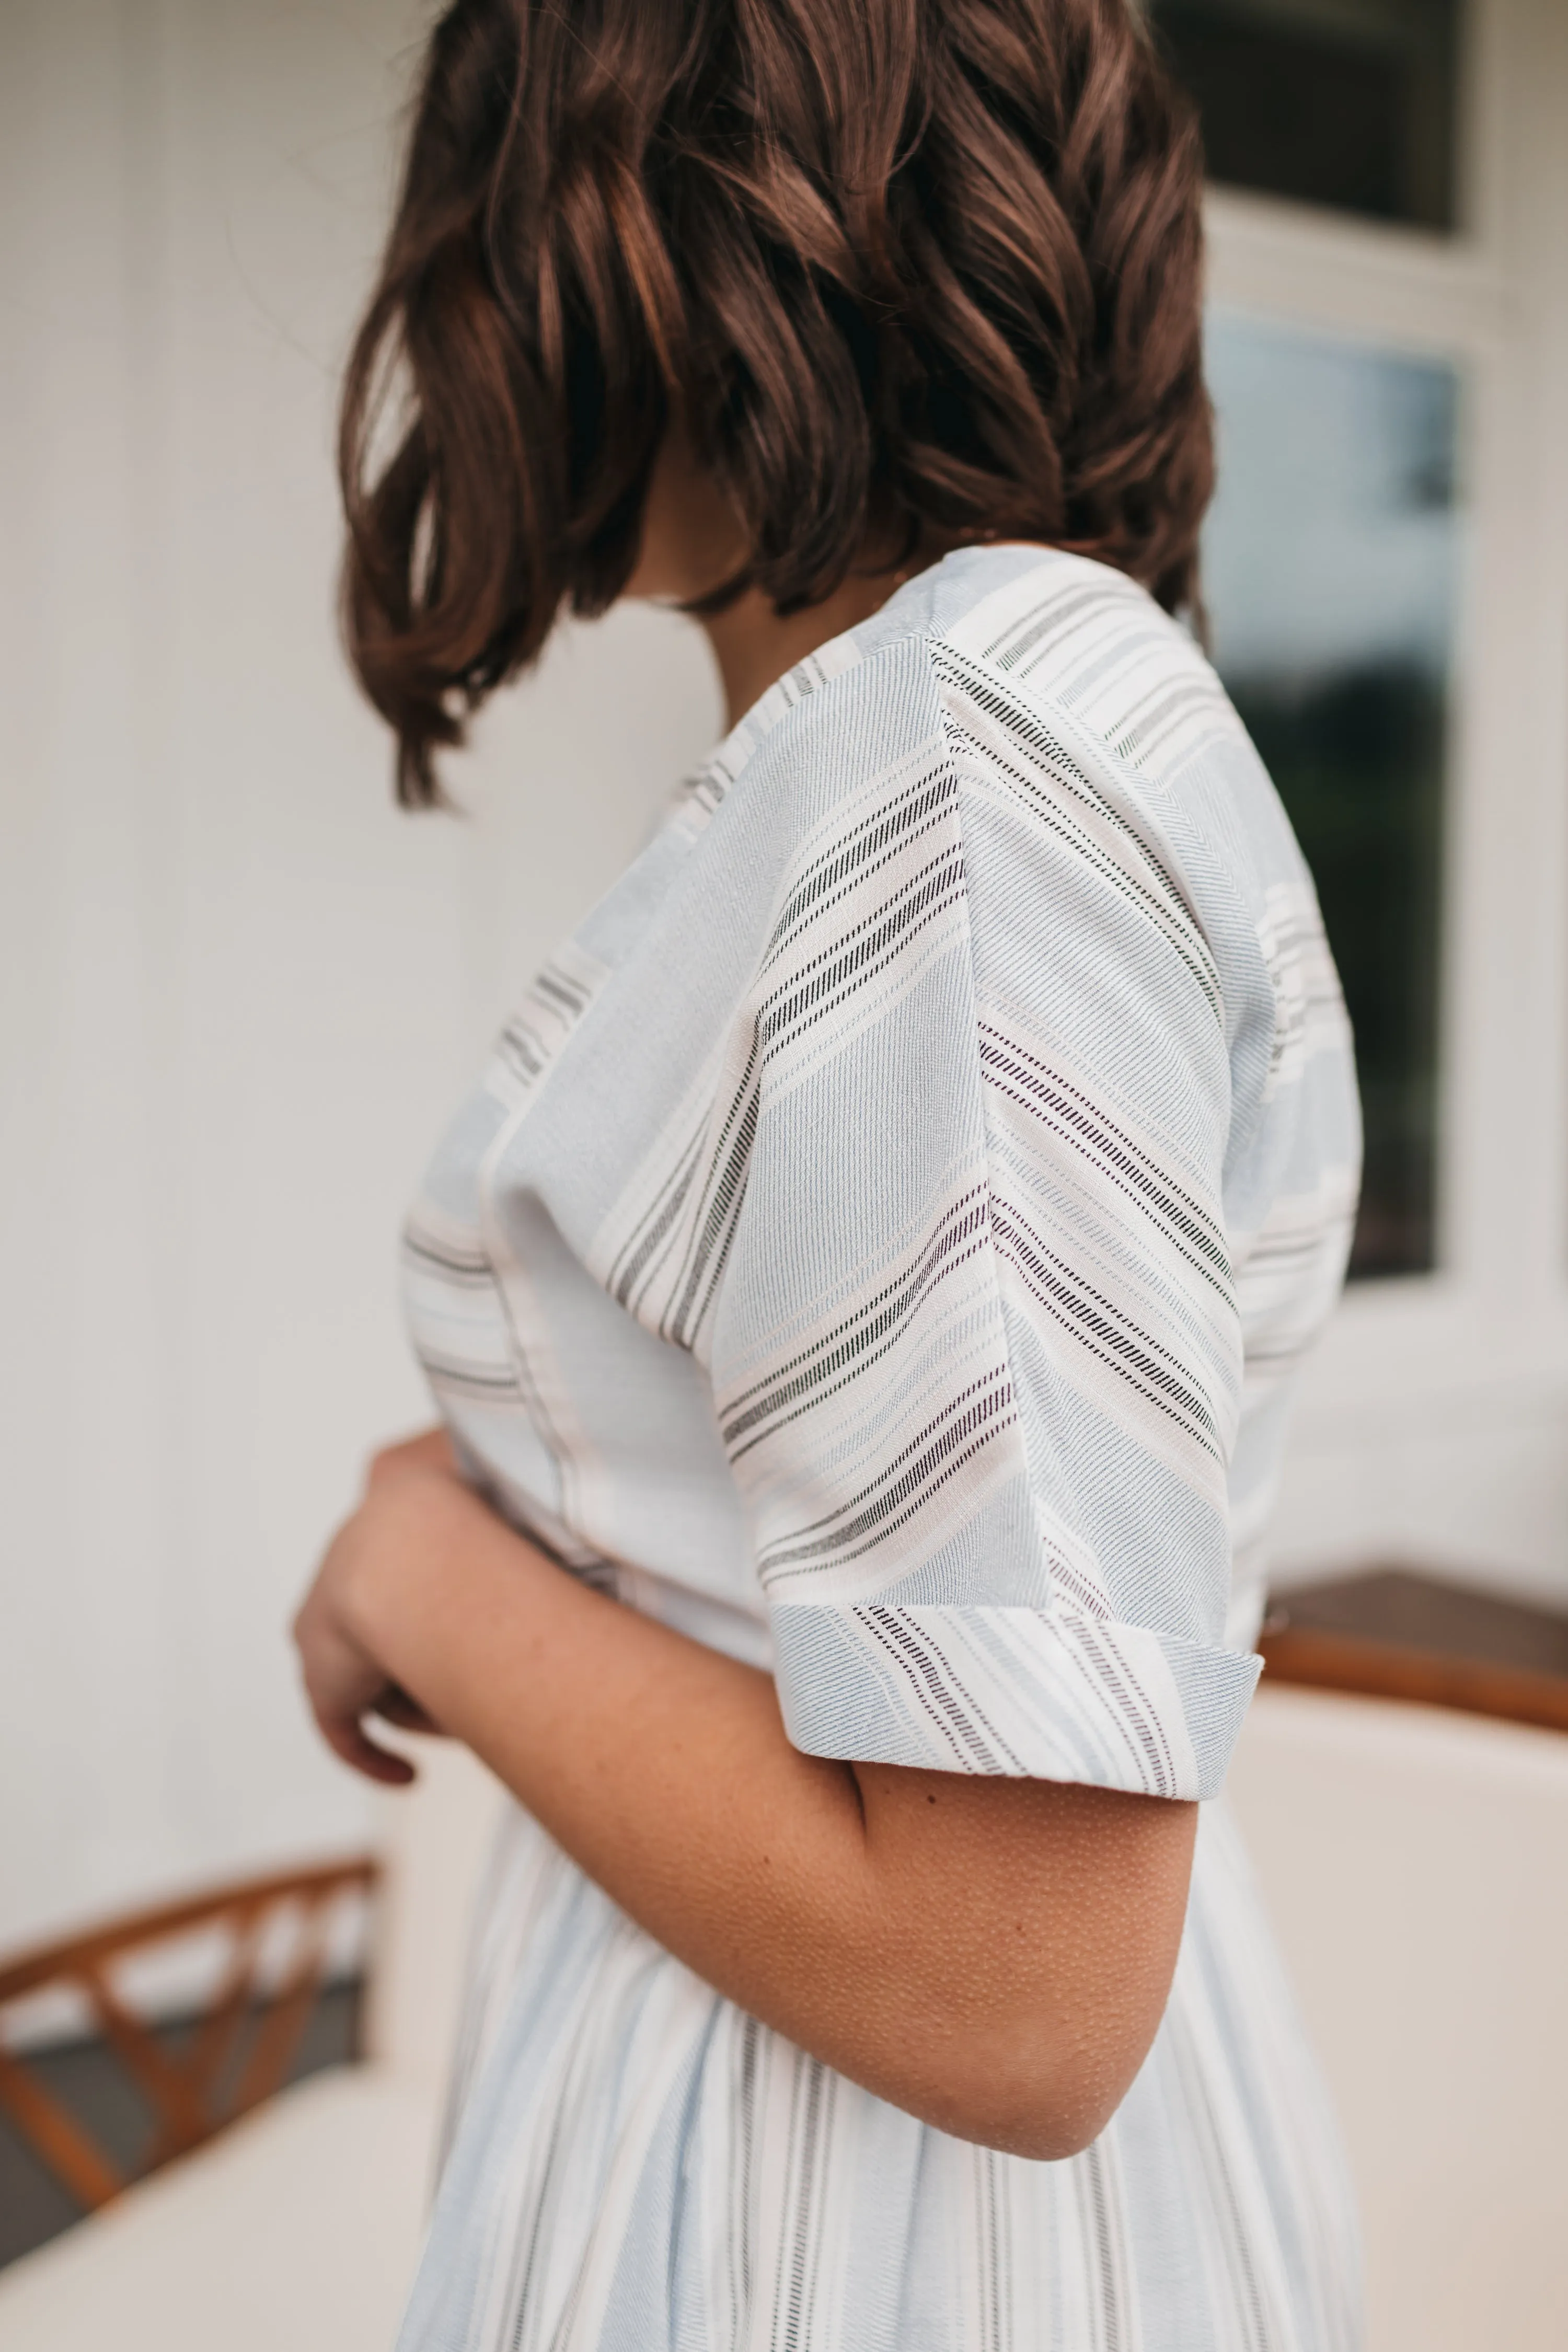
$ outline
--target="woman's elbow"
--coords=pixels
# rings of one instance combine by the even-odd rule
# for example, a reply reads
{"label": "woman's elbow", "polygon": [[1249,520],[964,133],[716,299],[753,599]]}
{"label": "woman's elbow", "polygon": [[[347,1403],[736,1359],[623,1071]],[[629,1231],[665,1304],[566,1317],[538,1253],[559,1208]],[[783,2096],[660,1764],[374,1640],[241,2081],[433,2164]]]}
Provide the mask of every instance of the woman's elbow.
{"label": "woman's elbow", "polygon": [[1159,2027],[1156,2015],[1144,2030],[1115,2031],[1106,2020],[1087,2018],[1051,2036],[1043,2048],[1037,2028],[1025,2027],[1002,2038],[953,2036],[946,2042],[942,2063],[905,2103],[921,2119],[960,2139],[1032,2160],[1058,2161],[1079,2155],[1101,2135],[1130,2089]]}
{"label": "woman's elbow", "polygon": [[873,1910],[870,1954],[855,1972],[858,2033],[874,2034],[898,2104],[952,2136],[1035,2160],[1063,2160],[1085,2150],[1115,2115],[1153,2042],[1170,1995],[1185,1918],[1197,1807],[1072,1784],[910,1774],[879,1767],[865,1790],[869,1837],[880,1858],[882,1898]]}
{"label": "woman's elbow", "polygon": [[1103,2067],[1050,2069],[1043,2080],[1034,2080],[1026,2069],[1005,2081],[986,2073],[953,2085],[927,2118],[951,2136],[1004,2153],[1039,2161],[1060,2161],[1080,2154],[1102,2133],[1122,2101],[1138,2068],[1110,2071]]}

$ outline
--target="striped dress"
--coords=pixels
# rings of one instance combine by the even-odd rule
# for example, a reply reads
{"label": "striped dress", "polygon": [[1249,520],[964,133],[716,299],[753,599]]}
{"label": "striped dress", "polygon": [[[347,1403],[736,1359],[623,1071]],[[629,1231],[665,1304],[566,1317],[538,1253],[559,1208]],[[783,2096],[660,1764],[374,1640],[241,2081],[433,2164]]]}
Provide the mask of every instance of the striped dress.
{"label": "striped dress", "polygon": [[[954,552],[772,688],[686,787],[643,855],[536,980],[437,1154],[406,1231],[407,1297],[416,1346],[472,1475],[499,1508],[586,1580],[698,1639],[773,1671],[790,1738],[807,1752],[1215,1801],[1254,1684],[1266,1529],[1294,1372],[1339,1291],[1355,1194],[1359,1136],[1348,1028],[1308,876],[1276,795],[1210,668],[1182,631],[1121,574],[1054,551],[1000,546]],[[1082,2156],[1040,2163],[958,2142],[874,2098],[722,2000],[640,1930],[521,1812],[510,1816],[482,1901],[441,2180],[402,2352],[1346,2352],[1359,2341],[1354,2220],[1332,2125],[1224,1806],[1203,1810],[1186,1930],[1164,2023],[1115,2119]]]}

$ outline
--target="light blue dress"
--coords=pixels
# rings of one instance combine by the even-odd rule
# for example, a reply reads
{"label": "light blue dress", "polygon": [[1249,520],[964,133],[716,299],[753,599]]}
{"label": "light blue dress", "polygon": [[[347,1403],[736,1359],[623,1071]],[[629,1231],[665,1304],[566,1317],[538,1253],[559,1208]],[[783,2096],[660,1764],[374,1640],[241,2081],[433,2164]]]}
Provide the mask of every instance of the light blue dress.
{"label": "light blue dress", "polygon": [[[490,1498],[573,1570],[666,1622],[775,1673],[789,1736],[811,1753],[1215,1799],[1254,1685],[1266,1532],[1294,1373],[1339,1292],[1355,1196],[1360,1140],[1349,1034],[1310,882],[1279,801],[1211,670],[1183,632],[1120,573],[1056,551],[1006,546],[953,553],[771,689],[684,790],[652,844],[538,978],[437,1153],[407,1227],[410,1323],[440,1407]],[[483,1902],[447,2156],[405,2352],[1346,2352],[1359,2341],[1353,2220],[1338,2144],[1224,1810],[1205,1804],[1175,1989],[1153,2050],[1110,2127],[1080,2158],[1043,2165],[958,2143],[879,2101],[741,2013],[647,1937],[521,1812],[511,1819]]]}

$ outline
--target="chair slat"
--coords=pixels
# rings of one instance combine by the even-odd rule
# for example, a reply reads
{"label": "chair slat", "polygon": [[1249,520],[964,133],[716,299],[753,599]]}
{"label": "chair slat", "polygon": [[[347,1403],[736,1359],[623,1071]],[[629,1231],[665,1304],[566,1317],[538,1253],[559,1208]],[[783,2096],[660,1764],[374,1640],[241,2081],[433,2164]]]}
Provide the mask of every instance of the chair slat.
{"label": "chair slat", "polygon": [[236,1915],[237,1925],[228,1965],[197,2031],[188,2066],[189,2076],[204,2103],[211,2100],[250,2014],[254,1995],[255,1973],[264,1930],[271,1915],[268,1907],[258,1905],[247,1918]]}
{"label": "chair slat", "polygon": [[5,2050],[0,2048],[0,2105],[26,2137],[31,2147],[79,2203],[90,2210],[106,2203],[126,2185],[123,2177],[76,2120]]}
{"label": "chair slat", "polygon": [[166,2053],[149,2026],[126,2009],[100,1970],[84,1969],[81,1978],[108,2039],[130,2075],[139,2084],[153,2111],[159,2142],[169,2146],[170,2153],[199,2144],[212,2129],[200,2098],[181,2065]]}
{"label": "chair slat", "polygon": [[321,1906],[302,1928],[301,1948],[292,1970],[263,2017],[234,2094],[233,2113],[241,2115],[273,2093],[284,2080],[319,1991],[326,1958],[327,1906]]}

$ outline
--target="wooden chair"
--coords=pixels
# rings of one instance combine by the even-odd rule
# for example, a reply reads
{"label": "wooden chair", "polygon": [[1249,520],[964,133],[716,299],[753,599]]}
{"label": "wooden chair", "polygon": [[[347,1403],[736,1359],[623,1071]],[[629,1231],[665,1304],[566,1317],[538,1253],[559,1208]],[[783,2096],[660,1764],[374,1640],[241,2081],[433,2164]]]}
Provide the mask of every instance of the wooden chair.
{"label": "wooden chair", "polygon": [[[1568,1741],[1539,1727],[1340,1690],[1280,1687],[1323,1675],[1322,1652],[1274,1649],[1228,1786],[1338,2100],[1364,2207],[1372,2294],[1371,2352],[1561,2352],[1568,2230],[1568,2163],[1556,2121],[1568,2105],[1568,2037],[1562,2027],[1561,1954],[1568,1945]],[[423,2225],[471,1888],[496,1816],[497,1790],[462,1749],[432,1744],[416,1791],[386,1800],[388,1867],[377,1918],[367,2022],[370,2062],[310,2078],[0,2274],[0,2343],[14,2352],[384,2352],[394,2337]],[[1356,1636],[1378,1654],[1351,1661],[1352,1692],[1387,1690],[1392,1650],[1441,1647],[1429,1612],[1415,1626],[1384,1591],[1378,1621],[1358,1614]],[[1327,1604],[1288,1595],[1296,1631],[1326,1630]],[[1342,1595],[1333,1622],[1349,1631]]]}
{"label": "wooden chair", "polygon": [[[164,2163],[63,2233],[0,2271],[0,2346],[16,2352],[384,2352],[395,2338],[426,2219],[475,1882],[492,1837],[500,1801],[497,1786],[456,1742],[419,1743],[419,1780],[413,1790],[386,1794],[380,1803],[381,1872],[374,1881],[361,2063],[333,2065],[285,2087],[178,2161]],[[231,1890],[241,1898],[300,1889],[293,1878]],[[368,1864],[342,1868],[354,1900],[373,1883]]]}
{"label": "wooden chair", "polygon": [[[286,2080],[330,1962],[332,1932],[347,1903],[369,1900],[379,1876],[375,1861],[363,1855],[343,1862],[243,1881],[191,1899],[140,1912],[89,1933],[39,1948],[0,1969],[0,2109],[85,2210],[103,2206],[137,2179],[199,2146],[272,2095]],[[58,1988],[83,1995],[98,2027],[150,2108],[153,2124],[142,2160],[132,2173],[123,2170],[2,2037],[7,2011]],[[226,1945],[217,1978],[201,2013],[177,2045],[141,2015],[121,1979],[129,1962],[215,1932]],[[284,1941],[290,1947],[279,1969],[276,1955]]]}

